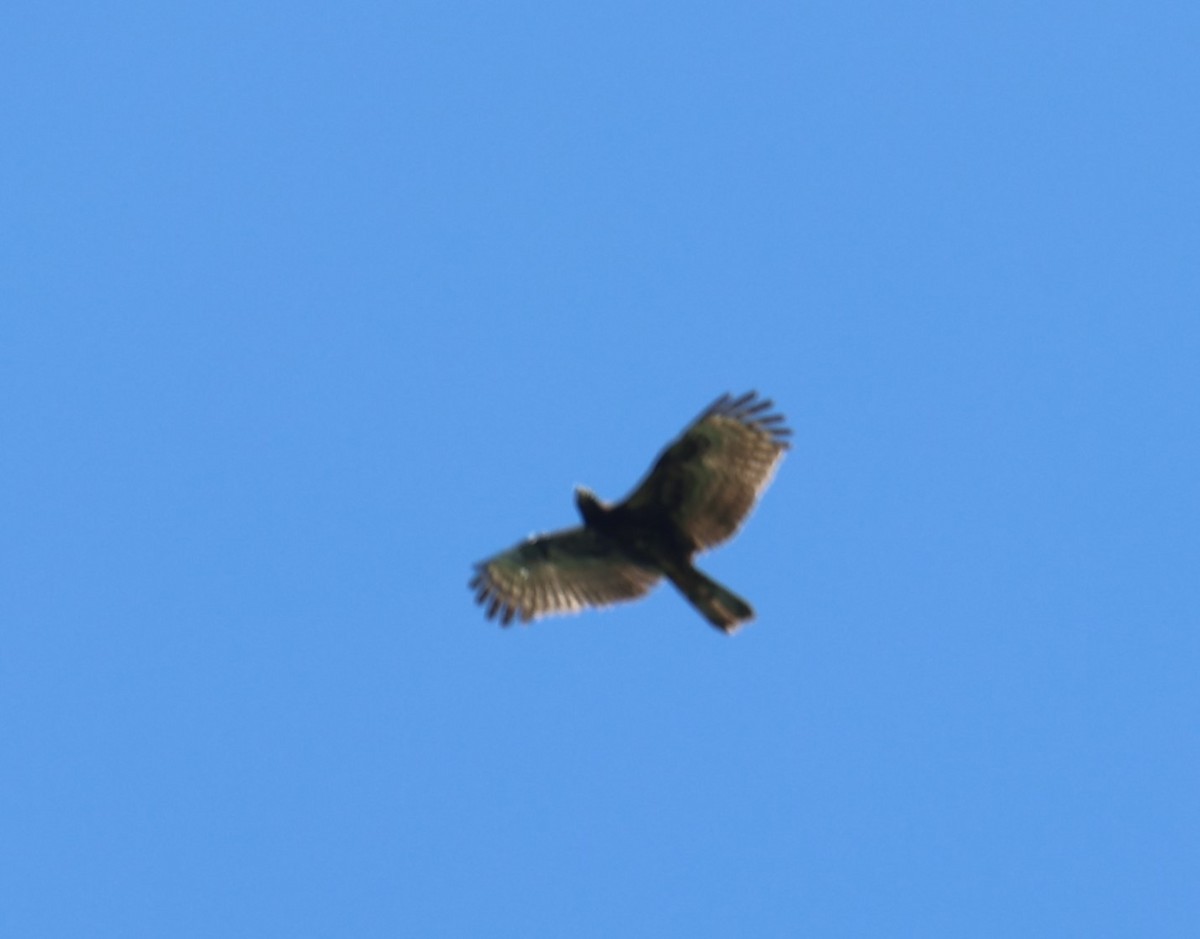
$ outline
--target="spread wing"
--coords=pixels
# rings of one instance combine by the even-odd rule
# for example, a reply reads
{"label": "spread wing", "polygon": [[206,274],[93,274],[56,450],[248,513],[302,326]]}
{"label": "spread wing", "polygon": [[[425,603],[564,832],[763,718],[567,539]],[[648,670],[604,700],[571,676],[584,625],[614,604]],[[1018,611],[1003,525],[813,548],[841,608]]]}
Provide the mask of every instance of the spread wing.
{"label": "spread wing", "polygon": [[648,592],[662,576],[660,570],[632,560],[610,539],[583,527],[578,527],[531,538],[476,565],[476,574],[470,585],[476,592],[476,602],[487,605],[487,618],[500,617],[503,625],[509,625],[515,616],[526,622],[548,614],[578,611],[589,606],[602,606],[639,597]]}
{"label": "spread wing", "polygon": [[768,486],[788,444],[791,430],[784,426],[784,416],[771,412],[771,400],[758,400],[754,391],[735,399],[726,394],[711,405],[661,454],[651,471],[623,505],[632,512],[666,518],[688,537],[697,549],[712,547],[731,537],[748,515],[762,492]]}

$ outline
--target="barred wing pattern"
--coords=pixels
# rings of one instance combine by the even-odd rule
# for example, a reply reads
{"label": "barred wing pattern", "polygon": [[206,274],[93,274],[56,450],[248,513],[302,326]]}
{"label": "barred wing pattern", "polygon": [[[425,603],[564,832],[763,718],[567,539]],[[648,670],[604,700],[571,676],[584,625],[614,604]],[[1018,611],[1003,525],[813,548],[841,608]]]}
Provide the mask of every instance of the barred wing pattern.
{"label": "barred wing pattern", "polygon": [[632,512],[664,512],[693,543],[697,550],[712,547],[730,538],[749,514],[762,491],[768,486],[789,443],[790,430],[783,425],[783,415],[771,412],[772,401],[758,399],[754,391],[736,398],[725,394],[702,413],[675,442],[661,454],[654,467],[623,505]]}
{"label": "barred wing pattern", "polygon": [[476,592],[476,602],[487,605],[487,618],[499,617],[505,627],[516,617],[525,622],[550,614],[577,611],[589,606],[603,606],[645,595],[663,576],[657,569],[640,564],[626,555],[614,541],[583,527],[577,527],[532,538],[475,565],[476,575],[469,584]]}

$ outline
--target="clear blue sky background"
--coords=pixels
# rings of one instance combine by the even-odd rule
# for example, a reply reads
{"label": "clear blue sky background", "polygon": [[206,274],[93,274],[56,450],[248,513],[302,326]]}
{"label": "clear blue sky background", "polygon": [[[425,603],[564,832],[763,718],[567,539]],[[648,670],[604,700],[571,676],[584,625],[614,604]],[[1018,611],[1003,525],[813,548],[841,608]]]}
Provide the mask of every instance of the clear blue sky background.
{"label": "clear blue sky background", "polygon": [[[135,3],[10,5],[0,17],[0,908],[8,937],[639,936],[1194,936],[1200,934],[1200,119],[1200,14],[1193,3]],[[572,486],[622,496],[674,434],[718,393],[752,388],[774,397],[796,430],[795,447],[747,529],[701,565],[755,603],[759,620],[731,640],[711,629],[668,587],[639,604],[505,631],[484,620],[466,587],[471,563],[531,533],[573,523]]]}

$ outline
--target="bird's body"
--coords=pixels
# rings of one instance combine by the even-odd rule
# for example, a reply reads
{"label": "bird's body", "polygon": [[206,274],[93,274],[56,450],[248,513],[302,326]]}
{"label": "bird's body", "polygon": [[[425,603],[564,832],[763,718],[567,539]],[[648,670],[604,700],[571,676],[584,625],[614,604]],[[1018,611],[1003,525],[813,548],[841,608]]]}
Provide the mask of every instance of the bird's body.
{"label": "bird's body", "polygon": [[735,399],[726,394],[702,413],[660,456],[641,484],[623,501],[607,505],[581,486],[575,494],[583,526],[532,538],[481,563],[471,584],[490,618],[498,615],[506,626],[516,617],[526,622],[537,617],[636,598],[648,592],[662,577],[667,577],[712,624],[729,633],[754,616],[750,604],[693,567],[692,556],[731,537],[750,512],[786,450],[788,431],[781,415],[769,413],[771,401],[758,401],[753,392]]}

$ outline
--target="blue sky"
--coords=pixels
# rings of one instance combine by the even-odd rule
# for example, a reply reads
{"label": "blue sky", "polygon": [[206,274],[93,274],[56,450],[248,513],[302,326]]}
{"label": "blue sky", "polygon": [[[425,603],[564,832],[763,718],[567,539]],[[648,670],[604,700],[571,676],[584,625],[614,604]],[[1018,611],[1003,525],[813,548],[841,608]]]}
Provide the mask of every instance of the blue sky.
{"label": "blue sky", "polygon": [[[0,290],[0,832],[0,907],[11,936],[1193,936],[1200,921],[1200,713],[1195,686],[1200,660],[1200,173],[1200,13],[1182,4],[699,3],[117,4],[15,5],[0,16]],[[466,587],[471,563],[531,533],[573,523],[572,486],[619,498],[690,418],[720,393],[753,388],[774,398],[795,429],[795,447],[742,535],[700,565],[754,603],[759,619],[731,640],[711,629],[668,587],[639,604],[504,631],[485,621]]]}

